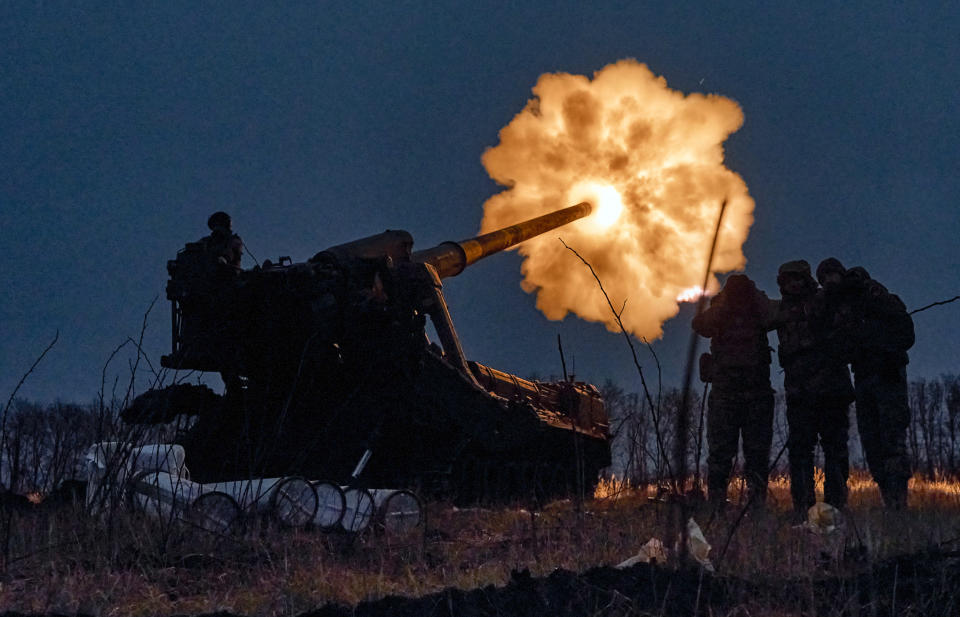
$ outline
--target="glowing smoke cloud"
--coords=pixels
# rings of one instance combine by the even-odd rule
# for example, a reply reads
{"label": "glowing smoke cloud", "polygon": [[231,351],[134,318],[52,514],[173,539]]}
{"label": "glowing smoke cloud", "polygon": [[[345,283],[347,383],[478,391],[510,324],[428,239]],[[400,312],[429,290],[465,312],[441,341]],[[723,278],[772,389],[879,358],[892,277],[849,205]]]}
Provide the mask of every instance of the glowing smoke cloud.
{"label": "glowing smoke cloud", "polygon": [[500,144],[486,151],[482,162],[493,179],[510,188],[490,198],[484,205],[483,233],[585,200],[594,202],[594,215],[520,245],[524,290],[537,293],[537,306],[549,319],[560,320],[569,312],[616,329],[609,307],[588,269],[556,239],[560,237],[592,264],[616,307],[627,300],[623,323],[633,334],[651,339],[662,335],[662,323],[679,312],[678,297],[701,283],[722,199],[729,200],[714,259],[714,272],[742,269],[746,261],[741,249],[753,220],[754,203],[741,177],[724,167],[722,142],[742,125],[743,115],[738,103],[718,95],[684,94],[667,88],[666,81],[635,60],[624,60],[603,68],[592,77],[559,73],[542,75],[533,89],[535,97],[500,133]]}

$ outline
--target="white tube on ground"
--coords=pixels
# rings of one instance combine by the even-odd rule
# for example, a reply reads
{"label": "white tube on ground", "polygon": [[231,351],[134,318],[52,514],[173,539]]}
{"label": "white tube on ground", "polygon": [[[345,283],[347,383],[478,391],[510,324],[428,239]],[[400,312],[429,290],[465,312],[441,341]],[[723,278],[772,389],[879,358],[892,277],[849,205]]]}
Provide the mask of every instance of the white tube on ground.
{"label": "white tube on ground", "polygon": [[232,496],[219,491],[204,492],[194,501],[184,514],[184,520],[212,533],[223,534],[228,534],[236,530],[239,525],[242,514],[240,507]]}
{"label": "white tube on ground", "polygon": [[85,457],[87,469],[87,507],[94,513],[110,508],[120,497],[129,480],[138,472],[149,471],[162,471],[175,476],[189,478],[189,473],[185,465],[185,449],[177,444],[152,444],[137,446],[124,442],[99,442],[90,447]]}
{"label": "white tube on ground", "polygon": [[364,530],[369,525],[375,509],[373,498],[367,489],[343,487],[345,500],[345,507],[344,514],[341,521],[341,527],[348,532],[359,532]]}
{"label": "white tube on ground", "polygon": [[205,490],[221,491],[233,497],[244,512],[251,513],[267,513],[271,511],[273,506],[272,499],[273,492],[284,478],[255,478],[246,480],[228,481],[203,484]]}
{"label": "white tube on ground", "polygon": [[133,475],[127,485],[133,505],[145,513],[158,517],[178,516],[184,511],[204,492],[202,485],[169,473],[161,471],[142,471]]}
{"label": "white tube on ground", "polygon": [[318,481],[312,483],[318,499],[318,507],[312,523],[322,530],[331,530],[339,525],[344,515],[345,505],[344,491],[338,486],[328,482]]}
{"label": "white tube on ground", "polygon": [[275,518],[282,524],[289,527],[302,527],[314,520],[319,504],[318,496],[313,486],[303,478],[297,477],[289,477],[279,481],[271,494],[271,511]]}
{"label": "white tube on ground", "polygon": [[397,536],[407,534],[422,524],[423,520],[422,504],[415,494],[406,490],[382,489],[370,489],[376,508],[376,520],[386,534]]}
{"label": "white tube on ground", "polygon": [[128,484],[131,501],[134,507],[153,517],[161,519],[177,518],[211,532],[223,534],[231,532],[239,522],[241,515],[240,507],[231,496],[219,491],[205,491],[204,486],[181,477],[161,471],[143,471],[135,474]]}

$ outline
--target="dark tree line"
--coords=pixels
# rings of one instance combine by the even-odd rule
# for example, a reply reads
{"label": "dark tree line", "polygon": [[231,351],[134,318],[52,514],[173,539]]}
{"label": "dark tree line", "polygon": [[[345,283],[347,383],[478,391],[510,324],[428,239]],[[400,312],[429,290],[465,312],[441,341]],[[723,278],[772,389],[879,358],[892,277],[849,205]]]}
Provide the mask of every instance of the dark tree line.
{"label": "dark tree line", "polygon": [[915,379],[910,383],[909,400],[911,411],[911,421],[908,433],[908,441],[913,469],[930,477],[941,475],[953,478],[960,477],[960,377],[953,375],[945,375],[937,379]]}
{"label": "dark tree line", "polygon": [[[612,471],[619,478],[626,478],[633,484],[657,483],[669,478],[668,462],[662,452],[673,452],[676,437],[674,429],[676,417],[681,408],[682,395],[678,388],[668,388],[653,398],[653,411],[645,396],[625,390],[609,380],[602,389],[611,419],[611,427],[614,434],[614,465]],[[909,395],[911,420],[908,432],[908,447],[914,472],[930,477],[960,478],[960,376],[944,375],[937,379],[916,379],[910,382]],[[692,394],[688,410],[690,431],[687,437],[688,466],[696,477],[702,477],[705,469],[707,452],[704,389]],[[772,473],[787,473],[787,457],[783,449],[788,434],[783,393],[778,392],[776,398],[773,444],[771,450]],[[851,466],[857,469],[867,469],[857,433],[855,406],[851,405],[850,442]],[[661,416],[661,452],[652,419],[655,412]]]}
{"label": "dark tree line", "polygon": [[44,405],[18,398],[9,409],[0,436],[0,488],[23,495],[31,492],[50,493],[64,480],[85,478],[87,466],[86,455],[93,444],[106,441],[128,441],[136,443],[156,443],[176,440],[175,434],[184,428],[183,422],[152,428],[124,425],[119,419],[120,405],[117,401],[107,406],[99,402],[83,405],[56,402]]}
{"label": "dark tree line", "polygon": [[[134,437],[138,439],[170,439],[172,435],[131,435],[118,423],[112,410],[105,414],[100,403],[85,405],[57,403],[43,405],[19,399],[9,409],[0,445],[0,485],[21,494],[33,491],[48,493],[63,480],[83,475],[84,455],[92,444],[101,441]],[[674,452],[676,418],[682,406],[682,394],[678,388],[667,388],[651,397],[627,391],[608,380],[602,389],[611,420],[611,429],[614,434],[614,464],[611,472],[636,484],[666,481],[670,476],[670,465],[665,453]],[[908,446],[914,472],[929,476],[960,478],[960,376],[944,375],[937,379],[916,379],[911,382],[909,392],[911,419],[908,435]],[[703,477],[707,453],[704,391],[702,387],[690,397],[687,443],[688,467],[696,478]],[[782,450],[787,434],[783,396],[778,392],[771,459],[774,473],[786,473],[786,454],[774,459]],[[850,449],[852,467],[866,469],[856,430],[855,409],[851,407]],[[653,414],[659,414],[661,436],[657,438]]]}

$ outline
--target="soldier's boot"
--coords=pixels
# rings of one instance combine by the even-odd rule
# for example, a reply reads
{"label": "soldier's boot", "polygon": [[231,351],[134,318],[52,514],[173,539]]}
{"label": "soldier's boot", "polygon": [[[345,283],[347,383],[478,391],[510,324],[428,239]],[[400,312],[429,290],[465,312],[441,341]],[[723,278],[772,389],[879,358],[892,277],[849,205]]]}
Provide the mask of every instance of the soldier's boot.
{"label": "soldier's boot", "polygon": [[907,508],[908,494],[908,478],[901,475],[896,475],[884,478],[884,482],[880,484],[883,501],[886,508],[892,510],[903,510]]}
{"label": "soldier's boot", "polygon": [[906,482],[901,482],[895,479],[889,478],[885,478],[882,482],[878,480],[878,482],[884,507],[890,510],[901,510],[906,508],[907,502],[907,487]]}
{"label": "soldier's boot", "polygon": [[711,470],[708,475],[708,501],[713,512],[718,514],[722,514],[726,508],[727,500],[727,490],[728,478],[727,474]]}
{"label": "soldier's boot", "polygon": [[810,457],[793,455],[791,452],[790,461],[791,494],[794,511],[801,520],[806,520],[806,514],[809,508],[815,504],[816,500],[815,495],[814,472],[812,453]]}
{"label": "soldier's boot", "polygon": [[762,460],[756,453],[751,453],[751,457],[747,458],[745,468],[745,477],[748,491],[747,495],[750,509],[765,509],[768,489],[768,470],[765,456]]}
{"label": "soldier's boot", "polygon": [[847,484],[846,486],[848,472],[846,466],[840,467],[840,464],[832,462],[825,462],[824,471],[824,501],[833,506],[839,510],[843,510],[847,504]]}
{"label": "soldier's boot", "polygon": [[906,484],[902,486],[892,487],[885,501],[886,507],[889,509],[899,511],[907,509],[908,491]]}
{"label": "soldier's boot", "polygon": [[838,445],[824,439],[824,501],[841,511],[846,507],[848,494],[847,487],[847,482],[849,474],[849,458],[845,440]]}
{"label": "soldier's boot", "polygon": [[766,509],[767,493],[767,484],[756,481],[752,482],[748,482],[748,501],[747,503],[750,510],[758,511]]}
{"label": "soldier's boot", "polygon": [[898,510],[907,508],[908,484],[911,473],[909,462],[904,454],[896,452],[893,456],[889,456],[883,460],[881,477],[878,478],[878,483],[885,506],[889,509]]}

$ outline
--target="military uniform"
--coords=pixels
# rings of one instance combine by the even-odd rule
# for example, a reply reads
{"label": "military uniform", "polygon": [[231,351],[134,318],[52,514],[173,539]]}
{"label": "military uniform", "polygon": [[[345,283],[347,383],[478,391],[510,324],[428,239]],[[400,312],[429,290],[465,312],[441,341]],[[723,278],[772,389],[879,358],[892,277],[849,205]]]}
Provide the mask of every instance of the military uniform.
{"label": "military uniform", "polygon": [[827,343],[830,335],[823,293],[819,291],[805,260],[784,263],[779,270],[778,279],[782,296],[777,319],[777,329],[779,341],[778,358],[785,375],[784,381],[789,431],[788,442],[792,498],[795,511],[802,514],[815,503],[814,472],[814,453],[818,438],[824,453],[824,501],[838,508],[845,508],[847,497],[846,483],[849,469],[848,438],[849,423],[848,408],[854,397],[849,371],[843,358],[834,354]]}
{"label": "military uniform", "polygon": [[725,501],[730,472],[737,454],[738,442],[742,434],[746,478],[752,504],[762,506],[766,499],[770,449],[773,431],[774,399],[769,377],[770,351],[766,334],[771,325],[771,303],[746,275],[732,275],[708,308],[694,318],[692,326],[698,334],[711,339],[712,364],[709,378],[713,385],[708,401],[707,435],[708,443],[708,487],[710,500],[720,507]]}
{"label": "military uniform", "polygon": [[211,234],[201,240],[207,253],[214,264],[225,265],[229,266],[236,270],[240,270],[243,250],[243,243],[240,237],[227,227],[216,227],[211,230]]}
{"label": "military uniform", "polygon": [[230,216],[224,212],[217,212],[209,217],[207,224],[211,233],[200,240],[205,256],[207,297],[205,305],[202,310],[204,335],[212,339],[200,351],[211,355],[214,359],[228,392],[237,392],[241,391],[240,370],[236,365],[237,351],[241,344],[240,324],[245,320],[237,311],[237,278],[241,269],[243,243],[239,235],[233,232]]}
{"label": "military uniform", "polygon": [[861,268],[853,268],[846,272],[843,286],[827,292],[828,309],[841,328],[839,334],[845,341],[839,348],[848,352],[855,378],[857,424],[867,463],[887,507],[902,508],[907,505],[907,484],[912,472],[906,446],[906,433],[910,420],[906,377],[907,351],[914,343],[913,322],[902,301],[874,280]]}

